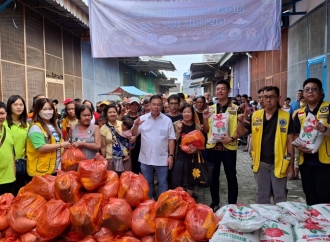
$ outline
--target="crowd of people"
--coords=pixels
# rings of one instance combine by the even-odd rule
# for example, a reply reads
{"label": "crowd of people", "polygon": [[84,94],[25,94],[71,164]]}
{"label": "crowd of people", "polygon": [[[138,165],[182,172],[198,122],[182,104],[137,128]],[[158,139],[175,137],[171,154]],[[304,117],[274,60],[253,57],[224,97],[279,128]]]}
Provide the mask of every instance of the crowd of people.
{"label": "crowd of people", "polygon": [[[324,94],[321,80],[310,78],[303,83],[303,89],[298,91],[296,100],[290,105],[290,98],[285,98],[284,105],[280,105],[281,98],[279,88],[275,86],[262,87],[258,92],[258,102],[247,95],[238,95],[232,98],[228,97],[231,91],[229,82],[220,79],[215,85],[215,99],[208,93],[197,96],[187,96],[182,93],[174,94],[167,97],[163,94],[142,98],[126,97],[121,101],[107,101],[97,102],[95,108],[92,101],[68,98],[63,102],[65,109],[57,110],[58,101],[46,98],[43,94],[33,98],[33,107],[29,114],[23,97],[13,94],[6,103],[0,102],[0,194],[9,192],[14,194],[35,176],[46,174],[56,175],[57,170],[61,170],[61,156],[64,150],[72,146],[81,150],[87,159],[92,159],[98,151],[108,162],[108,169],[119,172],[132,171],[137,174],[141,172],[150,185],[149,197],[153,198],[167,190],[182,186],[193,198],[195,185],[187,178],[192,162],[198,151],[203,157],[210,181],[210,190],[212,201],[210,207],[216,210],[220,204],[219,186],[220,168],[223,164],[227,181],[229,205],[237,203],[238,193],[238,186],[236,170],[238,139],[245,135],[249,136],[246,150],[250,151],[257,190],[257,203],[270,204],[272,197],[275,203],[285,201],[287,196],[287,178],[292,179],[297,178],[299,169],[307,204],[330,203],[330,190],[325,184],[329,184],[330,160],[328,149],[330,133],[329,125],[330,119],[328,102],[323,101]],[[228,113],[228,135],[215,143],[205,142],[205,150],[199,151],[193,146],[189,146],[189,150],[183,149],[180,144],[183,136],[195,130],[200,130],[208,141],[212,134],[212,114]],[[324,134],[324,140],[318,152],[314,153],[304,147],[294,148],[292,142],[299,134],[308,113],[314,114],[319,120],[314,128]],[[120,161],[123,165],[123,169],[119,171],[115,166]],[[158,195],[153,189],[158,185]]]}

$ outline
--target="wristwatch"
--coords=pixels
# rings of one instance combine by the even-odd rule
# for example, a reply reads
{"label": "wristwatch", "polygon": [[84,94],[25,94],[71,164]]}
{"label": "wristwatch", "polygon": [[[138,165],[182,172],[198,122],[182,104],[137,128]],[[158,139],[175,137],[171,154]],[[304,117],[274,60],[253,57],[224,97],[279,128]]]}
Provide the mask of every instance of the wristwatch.
{"label": "wristwatch", "polygon": [[174,157],[174,155],[173,154],[169,154],[168,157],[171,157],[169,156]]}

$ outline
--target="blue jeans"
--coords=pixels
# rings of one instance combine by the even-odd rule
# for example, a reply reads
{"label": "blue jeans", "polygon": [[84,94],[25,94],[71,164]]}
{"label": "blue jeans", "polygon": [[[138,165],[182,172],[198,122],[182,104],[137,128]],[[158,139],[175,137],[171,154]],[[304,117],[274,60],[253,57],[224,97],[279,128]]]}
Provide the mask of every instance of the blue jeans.
{"label": "blue jeans", "polygon": [[141,163],[140,167],[141,169],[142,174],[148,182],[149,188],[149,198],[153,198],[154,178],[154,170],[156,170],[156,173],[158,180],[159,185],[158,194],[157,193],[158,197],[162,192],[164,192],[168,190],[168,184],[167,180],[168,172],[168,166],[158,166],[146,165]]}

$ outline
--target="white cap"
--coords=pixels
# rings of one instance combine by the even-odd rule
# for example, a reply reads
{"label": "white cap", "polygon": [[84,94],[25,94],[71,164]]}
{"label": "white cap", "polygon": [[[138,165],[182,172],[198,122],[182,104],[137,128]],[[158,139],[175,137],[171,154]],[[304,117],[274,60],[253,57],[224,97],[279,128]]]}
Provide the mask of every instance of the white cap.
{"label": "white cap", "polygon": [[134,102],[138,103],[140,106],[140,102],[139,98],[135,97],[130,97],[129,102],[131,104]]}

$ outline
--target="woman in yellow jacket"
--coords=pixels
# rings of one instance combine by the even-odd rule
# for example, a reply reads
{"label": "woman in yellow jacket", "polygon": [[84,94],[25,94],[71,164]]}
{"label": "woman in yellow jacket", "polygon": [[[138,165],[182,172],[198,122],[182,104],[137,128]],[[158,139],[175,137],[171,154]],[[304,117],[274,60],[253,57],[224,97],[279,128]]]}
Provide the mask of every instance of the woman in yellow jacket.
{"label": "woman in yellow jacket", "polygon": [[63,141],[61,133],[56,123],[57,117],[57,113],[55,112],[55,108],[51,101],[51,100],[45,98],[38,100],[34,108],[33,122],[32,123],[29,130],[28,135],[26,151],[27,159],[27,172],[31,180],[34,175],[54,174],[56,170],[60,169],[61,153],[61,148],[68,148],[71,144],[68,142],[61,142]]}

